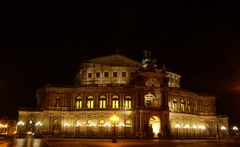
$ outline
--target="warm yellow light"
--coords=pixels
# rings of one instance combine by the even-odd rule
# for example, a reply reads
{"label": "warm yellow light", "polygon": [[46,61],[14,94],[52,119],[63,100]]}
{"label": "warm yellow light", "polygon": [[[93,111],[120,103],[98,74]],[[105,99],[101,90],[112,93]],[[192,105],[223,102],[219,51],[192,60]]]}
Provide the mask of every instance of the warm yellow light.
{"label": "warm yellow light", "polygon": [[232,129],[235,131],[238,131],[238,127],[234,126]]}
{"label": "warm yellow light", "polygon": [[69,127],[70,125],[67,121],[65,124],[64,122],[64,127]]}
{"label": "warm yellow light", "polygon": [[35,125],[36,126],[42,126],[42,124],[39,120]]}
{"label": "warm yellow light", "polygon": [[115,122],[119,120],[119,119],[120,118],[115,115],[114,114],[111,118],[111,121]]}
{"label": "warm yellow light", "polygon": [[195,125],[193,125],[192,128],[196,129],[198,127]]}
{"label": "warm yellow light", "polygon": [[187,124],[183,127],[186,128],[190,128],[189,124]]}
{"label": "warm yellow light", "polygon": [[91,123],[89,126],[95,127],[97,125],[95,123]]}
{"label": "warm yellow light", "polygon": [[224,130],[226,130],[226,128],[227,127],[223,126],[219,129]]}
{"label": "warm yellow light", "polygon": [[176,123],[175,128],[180,128],[180,126],[181,125],[177,124]]}
{"label": "warm yellow light", "polygon": [[16,124],[19,126],[19,125],[22,126],[26,124],[22,121],[20,121]]}
{"label": "warm yellow light", "polygon": [[153,132],[154,134],[158,134],[159,132],[159,127],[158,123],[153,123],[152,126]]}
{"label": "warm yellow light", "polygon": [[122,127],[126,125],[122,122],[120,123],[119,124],[120,127]]}
{"label": "warm yellow light", "polygon": [[82,126],[82,123],[77,122],[77,124],[75,126],[77,127]]}
{"label": "warm yellow light", "polygon": [[110,125],[108,122],[104,124],[105,127],[109,127]]}

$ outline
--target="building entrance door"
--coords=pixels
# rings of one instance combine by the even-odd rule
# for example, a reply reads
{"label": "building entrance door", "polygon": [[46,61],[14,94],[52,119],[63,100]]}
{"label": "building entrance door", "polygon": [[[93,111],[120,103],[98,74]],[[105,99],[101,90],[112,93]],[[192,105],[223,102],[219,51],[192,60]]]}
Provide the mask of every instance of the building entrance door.
{"label": "building entrance door", "polygon": [[152,127],[152,131],[154,135],[153,137],[156,138],[158,138],[158,135],[160,131],[160,118],[156,116],[152,116],[149,121],[149,127],[150,125]]}

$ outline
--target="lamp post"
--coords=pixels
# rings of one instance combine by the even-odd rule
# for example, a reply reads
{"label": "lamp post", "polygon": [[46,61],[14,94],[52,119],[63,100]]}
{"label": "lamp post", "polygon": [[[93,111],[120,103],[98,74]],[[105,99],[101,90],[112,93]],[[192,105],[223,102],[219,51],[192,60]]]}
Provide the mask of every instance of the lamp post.
{"label": "lamp post", "polygon": [[121,134],[121,138],[123,138],[123,127],[126,125],[122,122],[118,125],[120,126]]}
{"label": "lamp post", "polygon": [[68,128],[70,125],[67,121],[64,125],[64,126],[66,129],[66,137],[68,134]]}
{"label": "lamp post", "polygon": [[39,120],[35,125],[37,128],[38,136],[40,133],[39,129],[42,125],[42,124]]}
{"label": "lamp post", "polygon": [[192,126],[194,133],[193,137],[195,138],[195,137],[197,126],[195,125]]}
{"label": "lamp post", "polygon": [[76,127],[79,128],[79,133],[78,131],[79,138],[81,135],[80,136],[81,132],[82,123],[78,122],[77,122],[75,126],[75,133],[74,131],[76,137]]}
{"label": "lamp post", "polygon": [[108,127],[111,125],[109,123],[105,123],[104,125],[106,132],[105,131],[106,135],[107,137],[108,135]]}
{"label": "lamp post", "polygon": [[226,128],[225,126],[221,126],[221,128],[219,129],[221,129],[223,133],[223,137],[225,138],[225,134]]}
{"label": "lamp post", "polygon": [[111,120],[113,123],[113,132],[112,139],[112,143],[116,143],[116,122],[120,119],[115,115],[114,114],[111,118]]}
{"label": "lamp post", "polygon": [[180,127],[180,125],[178,124],[175,125],[176,134],[176,138],[178,138],[178,130]]}
{"label": "lamp post", "polygon": [[91,123],[90,125],[92,128],[92,135],[94,135],[94,127],[97,125],[95,123]]}
{"label": "lamp post", "polygon": [[238,127],[234,126],[232,127],[234,128],[232,128],[234,132],[234,136],[238,136],[238,132],[236,131],[238,131]]}
{"label": "lamp post", "polygon": [[22,126],[26,125],[25,124],[23,121],[19,121],[17,124],[17,125],[19,129],[19,134],[20,136],[22,132],[21,129],[22,131]]}

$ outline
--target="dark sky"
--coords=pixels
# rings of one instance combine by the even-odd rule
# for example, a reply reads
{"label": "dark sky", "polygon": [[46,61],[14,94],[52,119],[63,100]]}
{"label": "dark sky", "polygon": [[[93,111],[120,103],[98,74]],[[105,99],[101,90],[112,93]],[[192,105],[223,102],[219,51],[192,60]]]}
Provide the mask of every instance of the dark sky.
{"label": "dark sky", "polygon": [[57,3],[23,3],[7,5],[3,5],[1,16],[0,41],[1,56],[0,61],[1,72],[0,73],[0,115],[7,115],[11,118],[16,118],[18,107],[29,107],[35,106],[35,90],[40,86],[47,83],[71,83],[81,60],[88,58],[115,53],[116,46],[120,48],[120,53],[135,59],[141,61],[142,53],[143,49],[148,49],[152,51],[153,56],[158,59],[157,63],[159,67],[166,65],[167,69],[182,75],[182,87],[200,92],[215,94],[217,97],[217,110],[218,114],[228,115],[231,122],[240,124],[240,118],[238,117],[240,113],[240,94],[239,90],[240,78],[240,41],[240,24],[238,3],[229,1],[219,1],[203,2],[163,2],[155,3],[151,2],[139,3],[98,3],[92,2],[88,4],[84,3],[80,4],[68,3],[61,4]]}

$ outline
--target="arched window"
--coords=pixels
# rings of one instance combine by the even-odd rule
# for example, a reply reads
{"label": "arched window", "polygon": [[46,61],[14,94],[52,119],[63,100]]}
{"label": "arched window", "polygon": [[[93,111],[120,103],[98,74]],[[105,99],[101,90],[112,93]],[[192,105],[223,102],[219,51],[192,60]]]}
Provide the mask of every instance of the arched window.
{"label": "arched window", "polygon": [[150,93],[149,93],[145,95],[145,106],[149,108],[152,107],[152,102],[154,97],[155,96]]}
{"label": "arched window", "polygon": [[177,103],[177,101],[175,97],[173,100],[173,110],[176,111],[178,110]]}
{"label": "arched window", "polygon": [[76,109],[81,109],[82,107],[82,100],[81,96],[78,96],[76,99]]}
{"label": "arched window", "polygon": [[55,105],[56,107],[60,107],[60,97],[58,96],[56,97],[56,101]]}
{"label": "arched window", "polygon": [[126,96],[125,99],[125,108],[127,109],[131,109],[132,107],[132,100],[131,96]]}
{"label": "arched window", "polygon": [[88,109],[92,109],[94,106],[94,100],[93,96],[88,96],[87,103],[87,107]]}
{"label": "arched window", "polygon": [[185,101],[183,100],[181,100],[181,104],[180,107],[182,112],[186,111],[185,110]]}
{"label": "arched window", "polygon": [[99,123],[99,125],[104,125],[105,121],[104,120],[100,120]]}
{"label": "arched window", "polygon": [[126,120],[125,123],[127,125],[131,125],[131,120]]}
{"label": "arched window", "polygon": [[115,94],[112,98],[112,108],[117,109],[119,108],[119,97],[116,95]]}
{"label": "arched window", "polygon": [[87,123],[87,125],[92,125],[93,123],[93,121],[92,120],[88,120]]}
{"label": "arched window", "polygon": [[187,103],[187,106],[188,112],[191,112],[191,104],[189,100]]}
{"label": "arched window", "polygon": [[106,98],[103,94],[102,96],[100,96],[99,104],[99,108],[102,109],[106,108]]}

